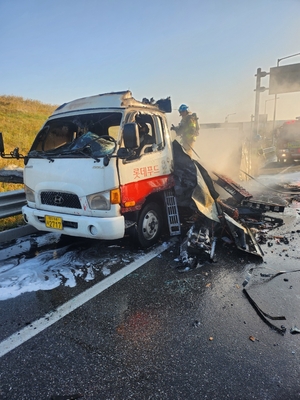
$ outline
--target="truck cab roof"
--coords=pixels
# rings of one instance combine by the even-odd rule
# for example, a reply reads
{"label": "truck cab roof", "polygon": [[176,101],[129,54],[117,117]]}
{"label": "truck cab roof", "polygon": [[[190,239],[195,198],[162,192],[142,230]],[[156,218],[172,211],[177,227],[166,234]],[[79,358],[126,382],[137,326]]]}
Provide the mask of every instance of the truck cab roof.
{"label": "truck cab roof", "polygon": [[52,115],[55,116],[76,111],[84,111],[100,109],[113,109],[135,107],[151,109],[154,111],[171,112],[171,103],[170,98],[159,100],[155,103],[154,103],[144,98],[142,102],[135,100],[132,96],[132,92],[128,90],[126,91],[114,92],[95,95],[74,100],[70,102],[63,104],[56,109]]}

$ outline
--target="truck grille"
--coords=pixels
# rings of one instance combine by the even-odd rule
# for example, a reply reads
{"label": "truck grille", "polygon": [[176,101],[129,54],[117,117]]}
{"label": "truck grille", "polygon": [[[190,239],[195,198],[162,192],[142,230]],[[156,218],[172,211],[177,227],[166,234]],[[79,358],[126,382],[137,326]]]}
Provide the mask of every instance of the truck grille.
{"label": "truck grille", "polygon": [[47,205],[62,207],[81,209],[81,205],[79,199],[77,195],[68,193],[60,192],[52,192],[49,191],[45,192],[41,192],[41,203]]}

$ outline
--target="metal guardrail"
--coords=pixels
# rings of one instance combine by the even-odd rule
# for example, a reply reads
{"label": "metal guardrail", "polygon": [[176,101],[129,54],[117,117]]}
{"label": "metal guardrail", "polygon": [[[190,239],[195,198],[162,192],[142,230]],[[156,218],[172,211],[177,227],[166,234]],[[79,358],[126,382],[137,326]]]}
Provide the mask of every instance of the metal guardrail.
{"label": "metal guardrail", "polygon": [[37,229],[30,225],[23,225],[25,226],[20,226],[16,228],[10,229],[0,232],[0,244],[1,244],[5,242],[9,242],[13,240],[15,240],[21,237],[37,233]]}
{"label": "metal guardrail", "polygon": [[267,154],[274,153],[276,152],[276,148],[277,147],[273,146],[271,147],[270,147],[262,149],[264,155]]}
{"label": "metal guardrail", "polygon": [[[24,190],[16,190],[0,193],[0,219],[12,216],[21,214],[21,210],[22,206],[26,204],[25,194]],[[5,230],[0,233],[0,244],[14,240],[15,240],[23,236],[30,235],[39,231],[31,225],[24,225],[16,228]]]}
{"label": "metal guardrail", "polygon": [[26,204],[26,201],[25,194],[24,190],[14,190],[16,191],[11,191],[0,193],[0,218],[5,218],[21,214],[21,210],[22,206]]}

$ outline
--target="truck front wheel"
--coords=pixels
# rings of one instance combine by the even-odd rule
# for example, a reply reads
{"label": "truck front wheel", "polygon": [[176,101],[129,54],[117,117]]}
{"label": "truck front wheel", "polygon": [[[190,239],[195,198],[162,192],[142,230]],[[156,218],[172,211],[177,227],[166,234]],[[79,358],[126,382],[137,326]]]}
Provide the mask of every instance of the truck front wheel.
{"label": "truck front wheel", "polygon": [[138,242],[143,248],[147,248],[151,246],[157,242],[161,234],[163,221],[163,217],[162,212],[158,204],[154,203],[147,203],[141,211],[137,223],[136,238]]}

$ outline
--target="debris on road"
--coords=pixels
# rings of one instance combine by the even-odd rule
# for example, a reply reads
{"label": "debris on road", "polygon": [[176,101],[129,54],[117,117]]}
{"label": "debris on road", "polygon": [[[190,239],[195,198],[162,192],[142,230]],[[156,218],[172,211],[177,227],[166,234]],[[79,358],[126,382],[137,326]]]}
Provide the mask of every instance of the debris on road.
{"label": "debris on road", "polygon": [[280,275],[288,273],[300,272],[300,269],[295,269],[297,270],[285,271],[280,271],[274,274],[265,274],[261,273],[260,276],[263,277],[268,277],[270,278],[269,281],[275,278]]}
{"label": "debris on road", "polygon": [[242,284],[243,288],[244,287],[249,283],[249,281],[251,278],[253,272],[253,268],[251,268],[247,273],[247,274],[243,283]]}
{"label": "debris on road", "polygon": [[276,320],[286,320],[285,316],[271,316],[263,311],[261,309],[254,301],[249,294],[245,288],[244,287],[243,292],[250,303],[253,307],[254,309],[263,321],[274,330],[283,335],[286,331],[286,329],[282,324],[280,328],[276,326],[267,319]]}
{"label": "debris on road", "polygon": [[[283,219],[274,217],[266,214],[268,212],[283,212],[288,203],[272,195],[261,197],[255,197],[249,192],[229,177],[213,172],[217,177],[214,182],[202,165],[185,154],[180,146],[175,143],[173,145],[174,155],[174,166],[175,192],[178,208],[189,209],[193,213],[190,217],[191,226],[187,231],[180,247],[180,256],[181,264],[178,268],[178,272],[186,272],[194,269],[208,262],[214,262],[217,243],[220,239],[228,245],[233,245],[239,250],[263,258],[264,253],[259,245],[267,243],[267,234],[270,230],[283,225]],[[228,199],[221,199],[215,184],[231,195]],[[288,239],[283,239],[285,244],[288,244]]]}
{"label": "debris on road", "polygon": [[290,330],[290,333],[293,334],[299,334],[300,333],[300,329],[298,328],[294,325]]}

